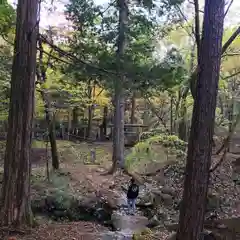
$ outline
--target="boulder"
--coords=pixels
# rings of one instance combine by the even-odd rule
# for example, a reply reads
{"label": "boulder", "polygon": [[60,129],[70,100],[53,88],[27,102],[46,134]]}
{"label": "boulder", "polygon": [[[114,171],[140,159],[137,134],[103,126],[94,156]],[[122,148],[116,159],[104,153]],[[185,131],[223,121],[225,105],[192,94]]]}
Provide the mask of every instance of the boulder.
{"label": "boulder", "polygon": [[137,199],[137,204],[140,206],[149,206],[153,205],[154,201],[154,197],[152,193],[147,191],[143,191],[139,196],[138,201]]}
{"label": "boulder", "polygon": [[163,194],[167,194],[170,195],[174,197],[176,194],[176,192],[174,188],[168,187],[163,187],[162,189],[161,187],[161,191]]}
{"label": "boulder", "polygon": [[[214,236],[216,235],[212,232],[206,231],[204,231],[201,235],[200,239],[205,240],[219,240],[221,239],[217,236]],[[166,240],[176,240],[176,233],[174,233],[170,235]]]}
{"label": "boulder", "polygon": [[174,201],[173,202],[173,197],[171,195],[162,193],[162,191],[154,191],[153,194],[155,195],[154,200],[155,205],[160,205],[158,204],[162,203],[167,206],[168,206],[172,205]]}
{"label": "boulder", "polygon": [[111,217],[112,224],[114,228],[115,229],[121,231],[125,230],[129,230],[129,229],[133,232],[141,231],[141,230],[145,229],[149,222],[147,218],[143,216],[135,215],[136,216],[129,215],[125,215],[125,214],[118,211],[115,212],[114,211]]}
{"label": "boulder", "polygon": [[151,228],[157,227],[157,226],[161,225],[161,222],[155,214],[149,221],[148,227]]}
{"label": "boulder", "polygon": [[219,197],[220,196],[215,195],[217,194],[209,193],[207,197],[207,211],[213,211],[219,208],[221,203],[221,201]]}

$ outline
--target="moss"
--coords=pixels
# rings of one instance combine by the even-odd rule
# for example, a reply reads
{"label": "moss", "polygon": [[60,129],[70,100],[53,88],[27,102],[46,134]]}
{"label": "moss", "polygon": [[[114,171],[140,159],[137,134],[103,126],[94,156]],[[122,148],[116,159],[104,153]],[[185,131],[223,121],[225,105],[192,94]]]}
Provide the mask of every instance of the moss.
{"label": "moss", "polygon": [[152,238],[153,233],[152,232],[149,228],[145,228],[144,230],[139,233],[134,233],[132,239],[135,240],[148,240],[152,239]]}

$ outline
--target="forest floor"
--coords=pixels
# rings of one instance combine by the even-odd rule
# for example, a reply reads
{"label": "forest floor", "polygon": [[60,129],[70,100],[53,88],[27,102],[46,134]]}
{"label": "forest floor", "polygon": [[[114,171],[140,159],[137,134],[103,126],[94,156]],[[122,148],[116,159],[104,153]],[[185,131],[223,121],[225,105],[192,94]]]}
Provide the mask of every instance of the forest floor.
{"label": "forest floor", "polygon": [[[95,204],[96,199],[105,199],[111,207],[117,206],[118,200],[123,194],[122,187],[128,183],[130,177],[122,172],[118,172],[114,175],[105,174],[111,166],[111,157],[112,148],[111,143],[97,143],[93,144],[83,143],[76,143],[65,141],[58,141],[58,146],[61,164],[61,169],[58,173],[50,172],[50,183],[47,179],[46,163],[51,151],[46,151],[45,143],[41,142],[35,142],[33,147],[32,164],[32,199],[36,199],[51,192],[55,191],[54,194],[58,196],[60,195],[61,201],[65,201],[65,196],[72,196],[87,199],[89,205]],[[103,239],[101,233],[110,231],[108,227],[95,221],[89,221],[85,220],[77,221],[56,221],[42,215],[38,215],[36,219],[38,223],[36,227],[22,235],[12,235],[18,240],[61,240],[70,239],[74,240],[83,239],[89,240],[94,239]],[[240,214],[239,204],[240,202],[239,187],[236,191],[234,184],[229,183],[229,174],[228,169],[230,169],[229,162],[225,161],[222,168],[219,168],[214,176],[217,180],[216,184],[219,191],[223,191],[220,199],[228,198],[227,204],[232,206],[224,206],[224,214],[220,213],[220,218],[232,218],[227,222],[223,223],[229,227],[226,229],[217,229],[217,232],[221,232],[223,239],[231,240],[238,239],[237,235],[240,234],[239,230],[240,222],[239,218]],[[182,194],[182,190],[179,179],[179,170],[181,173],[182,164],[172,164],[164,169],[165,178],[164,183],[169,186],[177,185],[175,187],[179,189],[176,198]],[[162,227],[162,225],[155,228],[147,239],[161,239],[165,239],[175,227],[169,222],[169,231]],[[159,172],[150,177],[142,177],[140,181],[146,181],[146,185],[150,182],[154,185],[162,184],[162,172]],[[161,206],[166,213],[160,213],[165,219],[170,218],[174,219],[178,215],[172,206]],[[95,164],[91,163],[91,151],[93,148],[96,153],[96,159]],[[0,144],[0,150],[4,148]],[[219,179],[219,175],[225,177]],[[236,156],[230,156],[230,159]],[[216,158],[215,162],[220,159]],[[233,238],[233,231],[235,234]]]}

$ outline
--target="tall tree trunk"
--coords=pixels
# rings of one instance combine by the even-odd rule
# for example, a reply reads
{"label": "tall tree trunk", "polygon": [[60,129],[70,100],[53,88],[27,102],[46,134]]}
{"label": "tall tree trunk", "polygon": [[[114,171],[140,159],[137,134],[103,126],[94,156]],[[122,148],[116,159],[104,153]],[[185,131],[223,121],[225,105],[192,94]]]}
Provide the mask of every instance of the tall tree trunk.
{"label": "tall tree trunk", "polygon": [[170,99],[170,133],[172,136],[173,132],[173,124],[174,126],[173,119],[173,97],[171,94]]}
{"label": "tall tree trunk", "polygon": [[19,0],[17,9],[16,34],[14,48],[14,54],[12,70],[11,88],[10,105],[8,121],[8,130],[4,163],[4,170],[1,205],[0,220],[0,225],[32,225],[32,219],[30,197],[30,187],[31,165],[30,157],[31,145],[31,139],[33,123],[34,98],[35,86],[36,53],[37,29],[38,0]]}
{"label": "tall tree trunk", "polygon": [[101,140],[105,140],[107,135],[107,127],[108,111],[108,106],[104,106],[103,113],[103,119],[102,123],[100,127],[100,132]]}
{"label": "tall tree trunk", "polygon": [[113,158],[112,156],[113,165],[111,173],[115,171],[117,166],[124,167],[124,103],[125,105],[124,96],[124,91],[123,84],[126,80],[124,74],[123,75],[124,70],[123,66],[124,62],[123,59],[126,48],[127,41],[126,36],[128,21],[128,7],[127,0],[118,0],[119,16],[119,25],[118,29],[119,33],[117,44],[117,64],[118,68],[117,70],[121,78],[114,81],[114,106],[115,104],[114,113],[114,117],[113,140]]}
{"label": "tall tree trunk", "polygon": [[78,112],[79,108],[78,107],[74,107],[72,113],[73,117],[72,118],[72,127],[76,127],[76,126],[78,123]]}
{"label": "tall tree trunk", "polygon": [[55,170],[59,169],[59,158],[57,148],[56,138],[55,125],[55,115],[53,112],[52,117],[52,119],[50,119],[49,124],[49,139],[51,147],[52,164],[52,168]]}
{"label": "tall tree trunk", "polygon": [[87,134],[87,138],[91,138],[92,129],[93,119],[93,106],[91,105],[89,106],[88,107],[88,119]]}
{"label": "tall tree trunk", "polygon": [[222,37],[223,33],[224,11],[224,0],[206,0],[205,3],[203,29],[203,35],[201,45],[199,68],[196,97],[194,103],[191,131],[189,141],[186,169],[186,175],[184,184],[183,203],[181,204],[179,224],[177,235],[178,240],[194,240],[200,239],[200,233],[202,232],[205,213],[206,200],[209,180],[209,172],[211,163],[212,141],[214,130],[214,125],[216,104],[219,76],[221,56]]}
{"label": "tall tree trunk", "polygon": [[[228,119],[229,123],[228,125],[229,129],[229,133],[233,132],[232,131],[233,122],[234,106],[234,101],[232,96],[232,99],[230,101],[230,105],[228,111]],[[228,146],[227,152],[230,152],[230,143]]]}
{"label": "tall tree trunk", "polygon": [[59,159],[58,155],[56,139],[55,120],[54,113],[51,113],[50,111],[50,107],[51,107],[46,95],[47,94],[43,92],[45,91],[41,91],[41,93],[43,100],[45,103],[45,117],[48,127],[48,134],[51,148],[52,164],[52,168],[55,170],[59,169]]}
{"label": "tall tree trunk", "polygon": [[180,113],[182,114],[180,116],[181,118],[179,122],[179,128],[178,130],[179,134],[179,138],[184,141],[187,141],[187,114],[186,99],[187,95],[185,96],[183,96],[181,103]]}
{"label": "tall tree trunk", "polygon": [[72,122],[73,124],[72,118],[72,114],[73,110],[69,109],[68,110],[68,119],[67,134],[67,140],[70,140],[70,135],[72,128]]}
{"label": "tall tree trunk", "polygon": [[131,110],[130,123],[133,124],[135,123],[135,117],[136,103],[136,94],[134,91],[132,96],[131,103]]}
{"label": "tall tree trunk", "polygon": [[[42,99],[44,103],[45,111],[45,117],[48,127],[48,134],[51,148],[52,162],[52,166],[55,170],[59,169],[59,159],[57,149],[56,137],[55,122],[54,115],[53,111],[51,114],[51,103],[49,99],[48,93],[43,89],[42,89],[38,91],[40,91]],[[38,40],[39,50],[39,60],[37,69],[36,74],[38,82],[41,86],[46,82],[47,77],[46,73],[47,69],[50,64],[51,57],[49,56],[48,60],[47,61],[46,66],[44,66],[43,59],[43,49],[42,40],[40,39]]]}
{"label": "tall tree trunk", "polygon": [[89,80],[88,85],[88,93],[89,103],[90,101],[88,108],[88,118],[87,133],[87,138],[91,138],[92,127],[93,117],[93,106],[92,102],[93,88],[91,85],[91,80]]}

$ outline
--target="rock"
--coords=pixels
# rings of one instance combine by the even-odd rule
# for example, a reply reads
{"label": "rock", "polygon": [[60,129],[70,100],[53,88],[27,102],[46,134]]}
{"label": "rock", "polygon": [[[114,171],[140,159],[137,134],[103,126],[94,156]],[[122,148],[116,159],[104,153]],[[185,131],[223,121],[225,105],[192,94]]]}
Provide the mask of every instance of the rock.
{"label": "rock", "polygon": [[173,233],[169,236],[168,236],[166,240],[175,240],[176,238],[176,233]]}
{"label": "rock", "polygon": [[161,222],[155,214],[149,221],[148,227],[151,228],[158,226],[162,223]]}
{"label": "rock", "polygon": [[169,188],[165,187],[161,189],[161,191],[163,194],[167,194],[173,196],[177,195],[176,194],[176,192],[174,188],[170,188],[169,186]]}
{"label": "rock", "polygon": [[205,230],[201,235],[202,239],[205,240],[220,240],[218,235],[217,237],[213,232],[207,231]]}
{"label": "rock", "polygon": [[215,210],[219,208],[221,203],[220,199],[216,194],[210,193],[209,193],[207,197],[207,211],[211,211]]}
{"label": "rock", "polygon": [[117,198],[117,199],[116,203],[117,201],[117,206],[120,207],[127,207],[128,204],[127,203],[126,195],[124,194],[123,194],[118,197],[120,198]]}
{"label": "rock", "polygon": [[158,205],[162,202],[163,204],[168,206],[173,204],[173,198],[172,196],[168,194],[164,194],[160,191],[155,191],[153,192],[155,196],[154,200],[156,205]]}
{"label": "rock", "polygon": [[96,209],[96,210],[94,214],[98,221],[103,222],[108,221],[106,220],[110,220],[111,217],[110,216],[109,212],[108,212],[103,208],[100,208]]}
{"label": "rock", "polygon": [[166,212],[165,214],[164,210],[161,209],[161,207],[159,210],[158,208],[157,215],[158,219],[164,220],[165,218],[166,220]]}
{"label": "rock", "polygon": [[128,235],[122,232],[105,232],[100,234],[100,238],[97,239],[106,240],[132,240],[132,234]]}
{"label": "rock", "polygon": [[[219,238],[215,236],[212,232],[208,232],[206,231],[202,233],[200,239],[205,240],[220,240]],[[166,240],[176,240],[176,233],[174,233],[170,235]]]}
{"label": "rock", "polygon": [[149,222],[147,218],[143,216],[139,216],[137,215],[133,216],[129,215],[125,215],[125,214],[118,211],[115,212],[114,211],[111,217],[112,223],[114,229],[124,231],[122,230],[130,229],[134,232],[143,230],[147,226]]}
{"label": "rock", "polygon": [[154,197],[152,193],[150,192],[144,192],[146,191],[142,192],[137,201],[137,204],[141,206],[149,206],[153,205],[154,201]]}

